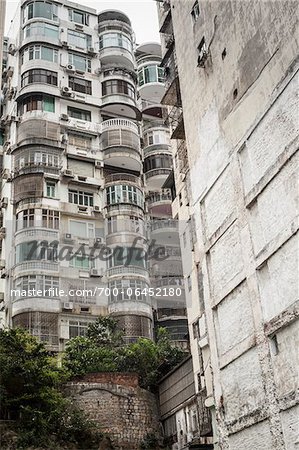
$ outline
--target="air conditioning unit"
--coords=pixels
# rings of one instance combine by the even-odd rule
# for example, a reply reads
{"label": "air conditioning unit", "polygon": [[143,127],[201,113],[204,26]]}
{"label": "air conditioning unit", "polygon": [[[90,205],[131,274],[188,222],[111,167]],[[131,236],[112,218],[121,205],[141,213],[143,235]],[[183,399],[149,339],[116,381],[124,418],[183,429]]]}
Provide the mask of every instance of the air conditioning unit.
{"label": "air conditioning unit", "polygon": [[73,234],[67,233],[64,235],[64,240],[67,241],[72,241],[73,240],[72,235]]}
{"label": "air conditioning unit", "polygon": [[61,88],[61,94],[65,96],[71,97],[75,95],[73,94],[72,90],[69,87],[65,86]]}
{"label": "air conditioning unit", "polygon": [[5,261],[6,260],[2,259],[0,261],[0,270],[4,269],[5,267]]}
{"label": "air conditioning unit", "polygon": [[94,206],[93,209],[94,212],[100,212],[101,210],[99,206]]}
{"label": "air conditioning unit", "polygon": [[103,244],[104,240],[103,238],[99,237],[97,238],[95,238],[95,242],[98,243]]}
{"label": "air conditioning unit", "polygon": [[83,176],[79,176],[77,177],[79,182],[80,181],[86,182],[87,178],[88,177]]}
{"label": "air conditioning unit", "polygon": [[73,303],[71,302],[64,302],[63,305],[63,309],[68,310],[72,310],[73,308]]}
{"label": "air conditioning unit", "polygon": [[67,121],[69,120],[69,118],[68,114],[61,114],[60,116],[60,120]]}
{"label": "air conditioning unit", "polygon": [[98,168],[103,168],[104,166],[104,162],[102,161],[95,161],[95,167]]}
{"label": "air conditioning unit", "polygon": [[84,29],[83,25],[79,24],[75,24],[75,28],[78,29],[83,30]]}
{"label": "air conditioning unit", "polygon": [[62,175],[66,177],[74,177],[73,172],[71,169],[66,169],[62,171]]}
{"label": "air conditioning unit", "polygon": [[68,46],[68,42],[66,41],[61,41],[61,45],[64,46],[68,47],[66,46]]}
{"label": "air conditioning unit", "polygon": [[96,53],[94,48],[93,47],[89,47],[87,51],[88,51],[88,53],[92,54]]}
{"label": "air conditioning unit", "polygon": [[92,268],[90,271],[90,276],[93,277],[101,277],[103,276],[102,271],[101,273],[98,269]]}
{"label": "air conditioning unit", "polygon": [[76,70],[75,66],[70,64],[69,63],[66,67],[66,69],[69,73],[70,72],[74,73]]}
{"label": "air conditioning unit", "polygon": [[0,203],[1,208],[7,208],[8,204],[8,197],[3,197],[1,201],[1,205]]}

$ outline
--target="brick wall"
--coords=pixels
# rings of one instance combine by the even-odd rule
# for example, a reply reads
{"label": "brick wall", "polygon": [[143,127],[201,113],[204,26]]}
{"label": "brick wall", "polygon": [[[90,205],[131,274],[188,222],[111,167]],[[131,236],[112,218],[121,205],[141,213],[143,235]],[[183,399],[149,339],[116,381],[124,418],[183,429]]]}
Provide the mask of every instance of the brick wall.
{"label": "brick wall", "polygon": [[79,407],[83,409],[89,416],[94,421],[99,425],[100,431],[109,434],[115,450],[139,450],[141,442],[147,433],[159,431],[159,418],[156,397],[151,393],[143,389],[138,386],[138,378],[136,374],[92,373],[67,384],[66,389],[66,393],[75,400]]}

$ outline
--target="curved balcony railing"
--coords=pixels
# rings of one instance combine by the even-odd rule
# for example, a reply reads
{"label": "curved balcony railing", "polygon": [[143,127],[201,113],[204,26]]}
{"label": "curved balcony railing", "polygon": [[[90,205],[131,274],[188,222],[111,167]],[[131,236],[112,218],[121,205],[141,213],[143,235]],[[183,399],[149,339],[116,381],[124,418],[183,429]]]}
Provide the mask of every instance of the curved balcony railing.
{"label": "curved balcony railing", "polygon": [[146,198],[146,203],[150,206],[156,203],[161,203],[170,202],[171,204],[172,200],[171,193],[155,193],[153,194],[149,194]]}
{"label": "curved balcony railing", "polygon": [[178,220],[166,219],[164,220],[155,220],[150,223],[150,229],[151,231],[160,230],[165,228],[167,229],[171,228],[177,230],[178,230]]}
{"label": "curved balcony railing", "polygon": [[138,127],[132,122],[126,119],[111,119],[106,121],[101,124],[101,128],[102,132],[101,137],[101,144],[102,150],[106,153],[115,153],[121,151],[120,147],[125,149],[134,150],[140,157],[140,141],[138,131]]}
{"label": "curved balcony railing", "polygon": [[112,184],[118,182],[128,182],[138,186],[141,187],[141,182],[140,178],[134,175],[123,173],[125,174],[119,173],[117,174],[112,174],[108,175],[105,179],[105,185],[110,184]]}
{"label": "curved balcony railing", "polygon": [[139,133],[138,126],[133,122],[129,120],[125,119],[116,118],[114,119],[110,119],[105,121],[100,124],[101,131],[103,132],[112,128],[124,128],[129,129],[137,134]]}
{"label": "curved balcony railing", "polygon": [[151,284],[156,287],[171,286],[183,287],[184,289],[184,278],[172,277],[162,277],[164,278],[156,279],[152,279]]}
{"label": "curved balcony railing", "polygon": [[145,269],[140,267],[134,266],[119,266],[115,267],[109,268],[107,270],[107,276],[121,275],[126,274],[134,274],[141,275],[145,277],[148,277],[148,271]]}
{"label": "curved balcony railing", "polygon": [[34,238],[38,240],[40,239],[43,240],[45,239],[50,240],[57,240],[57,239],[59,235],[59,230],[55,230],[42,227],[34,227],[30,228],[26,228],[16,231],[15,236],[19,240],[29,238]]}
{"label": "curved balcony railing", "polygon": [[60,173],[61,167],[61,166],[57,167],[53,166],[43,163],[30,163],[18,169],[14,169],[14,176],[23,175],[34,173],[45,173],[57,175]]}
{"label": "curved balcony railing", "polygon": [[172,169],[170,168],[163,168],[159,169],[153,169],[145,173],[145,175],[147,179],[153,177],[163,175],[169,175]]}
{"label": "curved balcony railing", "polygon": [[138,215],[140,216],[142,210],[141,210],[139,206],[133,204],[119,203],[120,204],[115,204],[109,205],[109,208],[107,212],[108,217],[116,214],[110,214],[116,211],[120,213],[122,213]]}
{"label": "curved balcony railing", "polygon": [[39,271],[40,270],[52,272],[58,272],[59,268],[59,267],[58,263],[53,262],[41,261],[25,261],[27,262],[18,263],[14,268],[14,274],[17,274],[21,272]]}

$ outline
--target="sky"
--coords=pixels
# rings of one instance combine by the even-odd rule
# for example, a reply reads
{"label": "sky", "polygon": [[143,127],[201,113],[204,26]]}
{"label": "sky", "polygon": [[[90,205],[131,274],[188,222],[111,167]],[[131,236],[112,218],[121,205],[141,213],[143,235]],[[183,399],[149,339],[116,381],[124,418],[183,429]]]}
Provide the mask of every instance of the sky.
{"label": "sky", "polygon": [[[132,26],[136,36],[136,42],[139,44],[152,41],[159,42],[158,21],[156,7],[156,2],[152,0],[105,0],[89,1],[91,0],[80,0],[76,3],[95,8],[98,12],[108,9],[117,9],[122,11],[128,15],[132,23]],[[7,0],[6,9],[6,32],[9,30],[10,23],[14,16],[19,1]]]}

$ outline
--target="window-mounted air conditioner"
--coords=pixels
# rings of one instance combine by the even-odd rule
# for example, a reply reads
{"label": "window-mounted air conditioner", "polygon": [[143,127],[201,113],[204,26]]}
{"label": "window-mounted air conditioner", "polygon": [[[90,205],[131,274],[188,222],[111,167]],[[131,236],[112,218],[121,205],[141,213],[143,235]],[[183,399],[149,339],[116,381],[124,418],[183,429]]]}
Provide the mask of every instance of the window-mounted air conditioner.
{"label": "window-mounted air conditioner", "polygon": [[104,162],[102,161],[95,161],[95,167],[98,168],[103,168],[104,166]]}
{"label": "window-mounted air conditioner", "polygon": [[66,177],[74,177],[73,171],[70,169],[66,169],[62,171],[62,175]]}
{"label": "window-mounted air conditioner", "polygon": [[73,303],[71,302],[64,302],[63,305],[63,309],[68,310],[72,310],[73,308]]}
{"label": "window-mounted air conditioner", "polygon": [[61,114],[60,116],[60,120],[67,121],[69,120],[69,118],[68,114]]}

